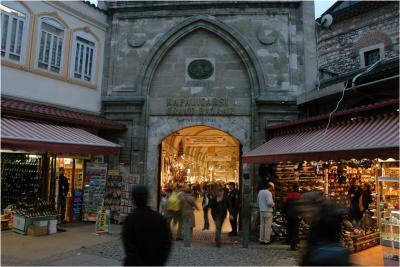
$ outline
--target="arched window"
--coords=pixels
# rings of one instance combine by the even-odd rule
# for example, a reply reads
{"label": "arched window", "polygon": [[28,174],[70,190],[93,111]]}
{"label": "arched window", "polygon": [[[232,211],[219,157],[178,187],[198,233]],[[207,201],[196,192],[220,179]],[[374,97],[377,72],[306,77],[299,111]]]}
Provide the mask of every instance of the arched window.
{"label": "arched window", "polygon": [[26,50],[28,26],[30,17],[28,11],[20,3],[7,1],[0,4],[1,14],[1,57],[5,59],[20,63],[24,63]]}
{"label": "arched window", "polygon": [[64,26],[56,20],[50,17],[40,17],[39,30],[37,60],[37,67],[44,70],[59,74],[62,74],[63,68],[64,43],[66,31]]}
{"label": "arched window", "polygon": [[71,62],[71,78],[76,79],[87,82],[95,83],[96,63],[96,56],[97,42],[95,37],[91,34],[87,32],[82,31],[78,31],[74,33],[73,38],[74,41],[73,46]]}

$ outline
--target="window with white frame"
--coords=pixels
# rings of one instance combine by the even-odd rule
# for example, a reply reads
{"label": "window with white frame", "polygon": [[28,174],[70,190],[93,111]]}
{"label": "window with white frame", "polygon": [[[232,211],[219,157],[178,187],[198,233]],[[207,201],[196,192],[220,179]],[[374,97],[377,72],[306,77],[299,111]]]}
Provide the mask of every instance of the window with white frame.
{"label": "window with white frame", "polygon": [[65,27],[56,20],[52,18],[48,17],[42,17],[40,21],[39,40],[37,63],[37,67],[41,69],[56,73],[61,74],[63,69],[63,62],[65,31]]}
{"label": "window with white frame", "polygon": [[80,80],[87,82],[94,83],[95,81],[96,55],[96,40],[93,35],[85,32],[76,32],[74,35],[73,54],[71,62],[71,74],[72,78]]}
{"label": "window with white frame", "polygon": [[20,63],[24,63],[25,59],[25,55],[27,39],[27,26],[29,22],[29,13],[25,10],[23,6],[16,2],[7,2],[6,6],[4,2],[0,4],[1,16],[1,57],[5,59]]}

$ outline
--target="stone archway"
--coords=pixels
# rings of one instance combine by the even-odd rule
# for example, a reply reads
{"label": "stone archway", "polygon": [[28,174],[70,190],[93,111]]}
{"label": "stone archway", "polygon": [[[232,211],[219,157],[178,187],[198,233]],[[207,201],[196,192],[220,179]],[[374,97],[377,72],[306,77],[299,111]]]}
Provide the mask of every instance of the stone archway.
{"label": "stone archway", "polygon": [[[159,160],[160,148],[159,146],[164,139],[171,134],[183,128],[187,128],[195,126],[207,126],[225,132],[240,142],[243,150],[246,151],[250,150],[250,145],[251,143],[249,130],[251,122],[249,117],[229,117],[222,119],[218,119],[199,117],[186,118],[164,117],[150,117],[149,122],[148,150],[147,165],[147,177],[146,182],[152,195],[157,196],[158,192],[159,176]],[[157,197],[154,196],[151,201],[152,207],[157,207]]]}
{"label": "stone archway", "polygon": [[[157,196],[158,190],[157,186],[158,180],[158,146],[162,139],[170,133],[182,128],[189,127],[195,125],[203,125],[219,129],[230,134],[239,140],[243,147],[243,151],[249,150],[253,143],[253,134],[256,123],[255,99],[259,94],[260,90],[265,87],[264,75],[259,61],[251,47],[243,37],[234,29],[212,16],[205,16],[201,15],[191,17],[174,27],[159,39],[149,54],[138,77],[138,88],[146,96],[145,109],[146,119],[145,126],[146,124],[145,134],[147,137],[145,160],[146,164],[145,171],[146,184],[150,187],[150,191],[153,196]],[[157,95],[158,99],[153,98],[151,92],[152,84],[157,69],[170,50],[174,49],[176,44],[196,31],[201,31],[208,32],[227,44],[240,61],[247,76],[248,86],[248,95],[246,101],[233,104],[247,106],[247,111],[240,114],[231,114],[227,116],[206,115],[202,116],[197,114],[184,114],[184,116],[174,115],[172,116],[164,111],[157,111],[155,115],[151,109],[155,106],[163,106],[168,95]],[[152,202],[153,208],[157,206],[157,197],[153,197]],[[207,97],[211,95],[202,95],[202,97]],[[230,97],[227,93],[226,97]]]}
{"label": "stone archway", "polygon": [[154,45],[145,61],[141,70],[138,75],[138,88],[142,93],[144,95],[149,95],[150,84],[153,78],[154,72],[167,51],[173,47],[177,42],[192,32],[199,29],[204,29],[215,34],[230,44],[235,51],[240,57],[245,65],[250,79],[253,97],[259,96],[260,89],[265,88],[265,81],[264,74],[261,63],[250,45],[242,35],[237,31],[216,18],[208,15],[197,15],[191,17],[172,28],[159,39]]}

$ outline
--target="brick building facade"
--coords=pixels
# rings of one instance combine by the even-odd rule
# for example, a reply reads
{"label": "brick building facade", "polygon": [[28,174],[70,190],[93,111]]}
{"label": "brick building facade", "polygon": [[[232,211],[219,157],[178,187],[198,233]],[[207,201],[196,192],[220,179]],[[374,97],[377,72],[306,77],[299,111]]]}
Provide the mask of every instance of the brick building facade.
{"label": "brick building facade", "polygon": [[332,73],[340,74],[356,70],[366,65],[363,58],[368,51],[379,49],[380,54],[385,58],[392,58],[399,55],[399,3],[395,1],[390,2],[372,1],[357,1],[353,3],[347,2],[338,2],[323,14],[329,14],[333,16],[333,22],[331,26],[327,27],[318,27],[317,34],[317,44],[319,69],[323,72],[327,70]]}

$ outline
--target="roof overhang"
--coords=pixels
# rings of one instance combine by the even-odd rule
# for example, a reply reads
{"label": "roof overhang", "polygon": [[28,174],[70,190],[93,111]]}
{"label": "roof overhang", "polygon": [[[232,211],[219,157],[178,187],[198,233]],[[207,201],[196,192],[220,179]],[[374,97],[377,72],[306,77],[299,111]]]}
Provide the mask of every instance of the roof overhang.
{"label": "roof overhang", "polygon": [[68,127],[44,123],[35,122],[10,119],[2,119],[1,124],[1,142],[2,148],[14,150],[24,150],[40,152],[59,153],[67,153],[84,154],[88,153],[95,154],[118,154],[120,147],[118,144],[113,143],[106,140],[79,128]]}

